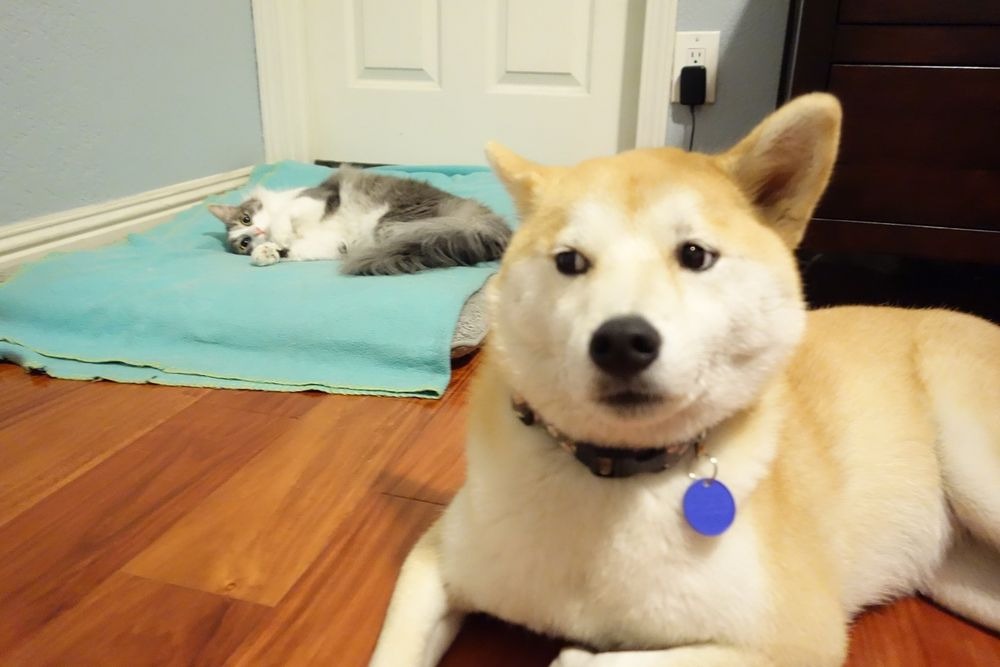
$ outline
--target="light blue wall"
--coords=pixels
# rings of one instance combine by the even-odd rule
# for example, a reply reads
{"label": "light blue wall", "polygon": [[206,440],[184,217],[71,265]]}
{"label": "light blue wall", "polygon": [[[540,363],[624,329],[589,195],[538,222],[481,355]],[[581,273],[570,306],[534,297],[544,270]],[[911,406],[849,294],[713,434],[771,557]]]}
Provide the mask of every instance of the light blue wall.
{"label": "light blue wall", "polygon": [[250,0],[0,0],[0,224],[112,199],[261,162],[263,151]]}
{"label": "light blue wall", "polygon": [[[775,107],[779,80],[789,4],[788,0],[680,0],[678,10],[678,31],[720,31],[720,54],[716,103],[698,107],[694,149],[712,152],[723,149],[734,143]],[[671,106],[666,143],[686,147],[691,115],[687,107],[675,104]]]}

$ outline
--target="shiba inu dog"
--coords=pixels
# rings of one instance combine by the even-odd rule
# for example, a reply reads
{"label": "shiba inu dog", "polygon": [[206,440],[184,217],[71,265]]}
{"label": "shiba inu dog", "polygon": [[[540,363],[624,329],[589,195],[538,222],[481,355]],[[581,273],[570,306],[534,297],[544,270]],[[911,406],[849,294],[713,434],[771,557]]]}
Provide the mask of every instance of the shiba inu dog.
{"label": "shiba inu dog", "polygon": [[855,307],[806,312],[793,255],[830,174],[837,150],[841,111],[833,96],[814,94],[796,99],[774,113],[730,151],[713,157],[669,148],[633,151],[564,168],[537,165],[497,145],[488,146],[489,159],[514,198],[523,221],[490,288],[492,332],[472,400],[467,447],[467,480],[441,518],[416,545],[403,567],[371,664],[380,667],[434,666],[448,647],[466,612],[479,611],[575,642],[553,664],[561,667],[834,666],[846,659],[849,620],[865,606],[920,591],[967,618],[1000,629],[1000,327],[957,312]]}

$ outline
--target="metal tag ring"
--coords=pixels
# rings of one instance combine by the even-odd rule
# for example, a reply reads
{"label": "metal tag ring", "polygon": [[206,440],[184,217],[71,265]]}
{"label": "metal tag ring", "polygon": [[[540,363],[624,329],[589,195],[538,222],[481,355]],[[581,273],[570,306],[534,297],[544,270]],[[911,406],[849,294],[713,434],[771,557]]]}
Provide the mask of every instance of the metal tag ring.
{"label": "metal tag ring", "polygon": [[[708,456],[707,460],[712,466],[712,472],[711,476],[707,478],[696,475],[695,472],[689,470],[688,474],[689,478],[696,481],[699,480],[704,480],[706,483],[715,481],[718,475],[718,460],[713,456]],[[693,461],[692,466],[696,465],[701,457],[698,457]]]}

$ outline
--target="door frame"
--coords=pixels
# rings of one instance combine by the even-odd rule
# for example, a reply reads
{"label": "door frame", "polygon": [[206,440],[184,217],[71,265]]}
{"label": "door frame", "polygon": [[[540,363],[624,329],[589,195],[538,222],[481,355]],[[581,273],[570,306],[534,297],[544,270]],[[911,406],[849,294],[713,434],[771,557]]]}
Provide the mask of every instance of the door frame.
{"label": "door frame", "polygon": [[[305,0],[252,0],[258,79],[265,157],[266,161],[295,160],[309,162],[317,158],[311,143],[307,102],[306,52],[302,35],[306,34]],[[669,111],[678,0],[646,0],[635,144],[638,148],[665,145]]]}

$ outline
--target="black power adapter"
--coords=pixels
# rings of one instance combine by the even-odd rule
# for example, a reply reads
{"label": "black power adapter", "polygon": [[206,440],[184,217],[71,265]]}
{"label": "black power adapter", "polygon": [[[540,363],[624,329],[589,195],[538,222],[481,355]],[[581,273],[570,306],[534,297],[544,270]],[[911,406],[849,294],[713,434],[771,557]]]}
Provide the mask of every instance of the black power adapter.
{"label": "black power adapter", "polygon": [[693,147],[695,128],[695,107],[704,104],[706,100],[707,80],[707,71],[705,67],[700,65],[689,65],[681,68],[679,82],[679,101],[690,109],[692,122],[688,148],[689,152]]}
{"label": "black power adapter", "polygon": [[698,106],[704,104],[706,100],[707,78],[707,71],[705,67],[700,65],[691,65],[682,67],[680,73],[680,81],[679,100],[681,104],[691,107]]}

